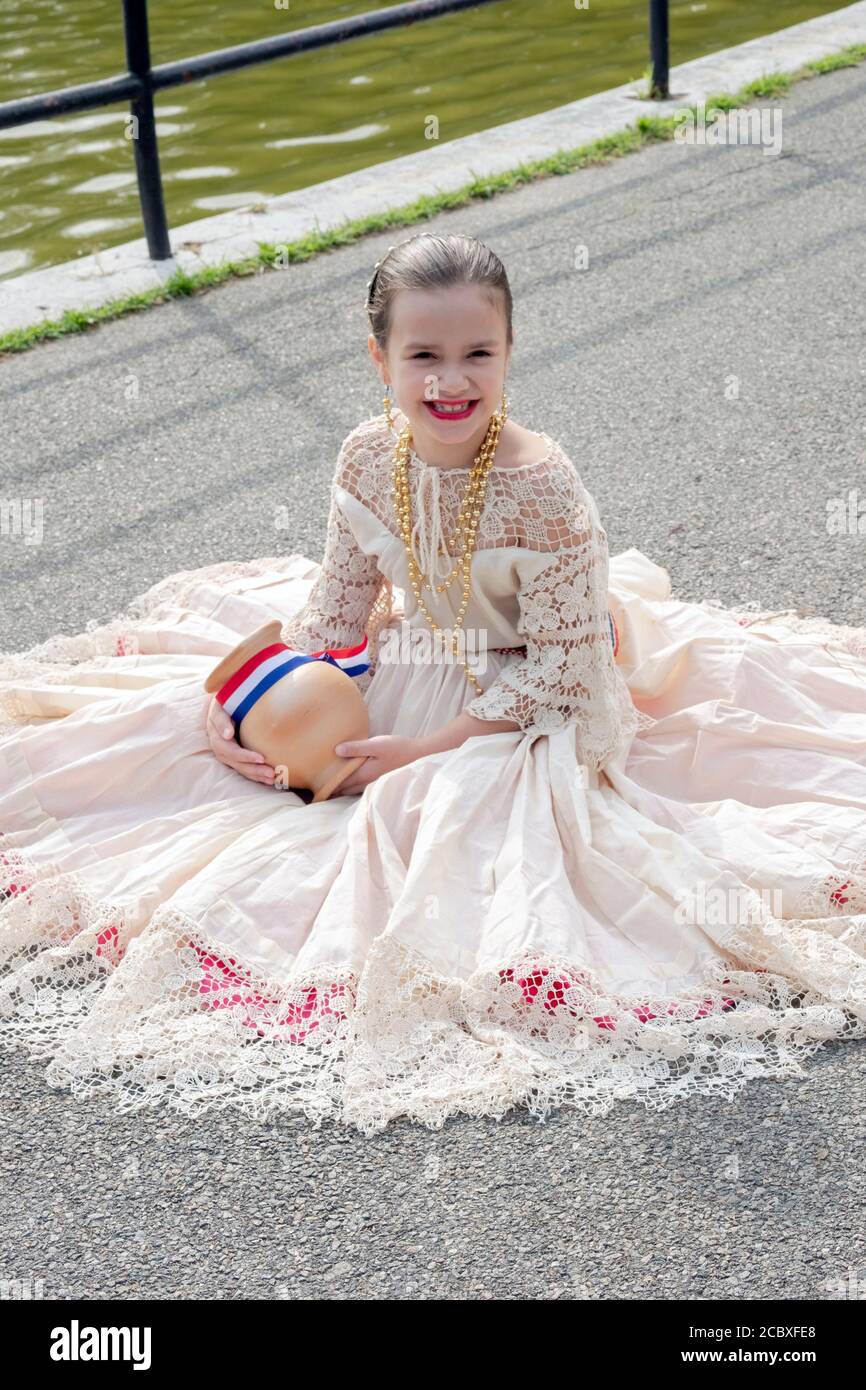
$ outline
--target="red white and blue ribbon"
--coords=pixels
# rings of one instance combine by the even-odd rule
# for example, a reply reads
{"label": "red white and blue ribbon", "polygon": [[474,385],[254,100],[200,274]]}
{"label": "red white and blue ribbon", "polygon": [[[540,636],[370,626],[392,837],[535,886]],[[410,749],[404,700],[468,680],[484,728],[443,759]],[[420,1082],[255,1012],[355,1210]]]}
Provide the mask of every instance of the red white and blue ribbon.
{"label": "red white and blue ribbon", "polygon": [[215,697],[232,719],[238,725],[270,687],[300,665],[319,660],[335,666],[352,676],[357,676],[370,669],[367,655],[368,639],[366,635],[359,645],[335,649],[324,650],[308,655],[294,650],[281,642],[273,643],[254,654],[221,688]]}

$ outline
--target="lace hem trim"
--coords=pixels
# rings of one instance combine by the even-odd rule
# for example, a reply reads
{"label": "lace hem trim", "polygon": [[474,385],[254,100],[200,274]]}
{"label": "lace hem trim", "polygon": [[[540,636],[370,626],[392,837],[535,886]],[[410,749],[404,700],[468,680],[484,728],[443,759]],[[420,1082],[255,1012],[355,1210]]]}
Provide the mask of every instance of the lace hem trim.
{"label": "lace hem trim", "polygon": [[733,1096],[755,1077],[804,1077],[801,1061],[828,1041],[866,1037],[866,915],[810,920],[776,920],[756,893],[745,923],[729,930],[721,956],[704,963],[675,998],[612,995],[584,967],[537,952],[522,951],[463,980],[442,976],[421,955],[385,932],[373,943],[360,975],[335,962],[279,984],[211,941],[189,917],[168,905],[143,926],[124,905],[96,901],[74,876],[32,866],[6,840],[1,841],[3,877],[0,895],[0,1047],[23,1046],[33,1058],[48,1059],[46,1082],[79,1096],[108,1096],[122,1113],[164,1104],[189,1116],[229,1106],[259,1120],[283,1112],[302,1112],[318,1127],[327,1117],[371,1135],[401,1116],[438,1130],[452,1114],[499,1118],[517,1105],[541,1119],[561,1105],[601,1115],[626,1098],[658,1111],[691,1094]]}

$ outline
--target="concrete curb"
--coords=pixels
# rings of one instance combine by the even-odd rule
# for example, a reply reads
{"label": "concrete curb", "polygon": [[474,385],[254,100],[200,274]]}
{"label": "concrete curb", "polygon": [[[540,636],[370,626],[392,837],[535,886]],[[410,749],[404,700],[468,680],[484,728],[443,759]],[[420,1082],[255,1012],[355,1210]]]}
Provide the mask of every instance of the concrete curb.
{"label": "concrete curb", "polygon": [[68,309],[86,310],[159,286],[180,268],[189,273],[257,254],[259,242],[286,244],[314,231],[335,228],[349,220],[404,206],[418,197],[457,190],[475,178],[500,174],[526,161],[541,159],[619,132],[645,114],[665,116],[715,94],[734,91],[769,72],[790,71],[855,43],[866,42],[866,0],[848,7],[671,69],[671,101],[650,103],[636,100],[636,84],[632,82],[519,121],[511,122],[268,200],[262,213],[238,209],[183,225],[170,232],[174,258],[156,264],[149,259],[144,237],[86,257],[0,282],[0,333],[59,318]]}

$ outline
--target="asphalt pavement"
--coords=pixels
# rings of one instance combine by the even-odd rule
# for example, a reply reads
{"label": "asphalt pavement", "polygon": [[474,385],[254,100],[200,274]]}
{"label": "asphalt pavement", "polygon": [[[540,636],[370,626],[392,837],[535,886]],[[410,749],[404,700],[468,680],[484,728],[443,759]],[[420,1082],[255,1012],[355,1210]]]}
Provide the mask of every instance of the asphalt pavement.
{"label": "asphalt pavement", "polygon": [[[733,1101],[692,1098],[659,1115],[628,1101],[601,1119],[561,1110],[541,1124],[519,1109],[498,1122],[455,1118],[436,1134],[401,1120],[375,1136],[292,1118],[256,1125],[223,1113],[192,1121],[166,1110],[122,1118],[104,1101],[79,1102],[44,1085],[41,1064],[2,1056],[0,1278],[43,1278],[45,1297],[268,1298],[827,1299],[866,1293],[862,1148],[866,1044],[831,1044],[809,1060],[804,1080],[754,1081]],[[545,180],[424,224],[480,236],[502,256],[513,284],[516,344],[508,384],[513,416],[561,441],[598,503],[612,554],[633,545],[669,570],[676,596],[804,610],[866,627],[866,535],[827,535],[827,501],[857,492],[866,512],[863,279],[866,256],[866,70],[860,67],[800,83],[782,103],[783,147],[776,157],[755,146],[689,147],[667,143],[603,167]],[[13,650],[111,618],[164,574],[209,563],[296,551],[320,558],[330,479],[341,440],[357,422],[381,410],[381,390],[366,351],[365,287],[377,257],[410,230],[394,229],[288,269],[233,282],[188,302],[166,305],[0,362],[0,496],[43,499],[43,543],[4,536],[0,650]],[[290,531],[274,528],[279,507],[289,508]]]}

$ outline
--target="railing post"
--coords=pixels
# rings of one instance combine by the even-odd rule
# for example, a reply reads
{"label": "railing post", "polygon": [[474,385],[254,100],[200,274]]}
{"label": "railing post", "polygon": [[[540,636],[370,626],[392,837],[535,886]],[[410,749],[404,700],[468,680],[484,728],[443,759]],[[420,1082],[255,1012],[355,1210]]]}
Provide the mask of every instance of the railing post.
{"label": "railing post", "polygon": [[658,100],[669,99],[669,11],[668,0],[649,0],[649,26],[650,52],[652,69],[649,96]]}
{"label": "railing post", "polygon": [[142,81],[141,93],[132,99],[130,108],[134,121],[133,141],[141,210],[150,257],[155,261],[167,260],[172,256],[164,203],[155,123],[148,28],[147,0],[123,0],[126,54],[129,72]]}

